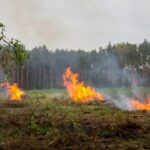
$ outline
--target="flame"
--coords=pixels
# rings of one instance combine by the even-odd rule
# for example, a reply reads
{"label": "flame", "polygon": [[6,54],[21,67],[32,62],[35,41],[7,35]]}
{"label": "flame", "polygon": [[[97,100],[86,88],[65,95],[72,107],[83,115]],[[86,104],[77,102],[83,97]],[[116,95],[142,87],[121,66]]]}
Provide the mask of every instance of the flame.
{"label": "flame", "polygon": [[134,109],[141,110],[145,110],[150,111],[150,96],[148,96],[147,99],[147,103],[141,103],[138,101],[133,99],[132,101],[131,99],[131,103]]}
{"label": "flame", "polygon": [[10,93],[10,100],[13,101],[22,101],[22,97],[26,95],[25,94],[24,91],[21,90],[16,83],[11,84],[7,82],[5,82],[1,84],[1,87],[6,87],[7,88],[9,93]]}
{"label": "flame", "polygon": [[68,67],[63,75],[64,85],[66,87],[70,97],[73,101],[77,102],[86,103],[91,102],[97,100],[103,101],[105,99],[103,95],[101,93],[95,92],[97,91],[93,88],[89,86],[85,86],[83,81],[81,82],[78,81],[78,77],[79,77],[78,73],[72,73],[71,69],[72,68]]}

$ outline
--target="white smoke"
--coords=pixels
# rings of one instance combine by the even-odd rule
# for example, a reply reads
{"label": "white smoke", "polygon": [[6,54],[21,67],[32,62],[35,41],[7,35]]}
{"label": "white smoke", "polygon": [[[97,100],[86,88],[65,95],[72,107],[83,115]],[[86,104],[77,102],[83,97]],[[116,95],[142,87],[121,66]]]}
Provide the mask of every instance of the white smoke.
{"label": "white smoke", "polygon": [[[139,75],[135,68],[133,68],[130,66],[118,67],[120,66],[119,62],[117,58],[111,55],[112,56],[108,56],[107,61],[105,58],[104,61],[103,60],[102,64],[98,64],[95,66],[97,66],[95,71],[102,72],[106,67],[109,74],[109,79],[111,87],[112,85],[114,86],[110,88],[108,87],[109,90],[103,92],[106,97],[106,103],[110,104],[122,110],[132,111],[134,108],[131,102],[132,99],[138,98],[143,99],[143,88],[142,88],[139,86],[146,82],[146,79],[145,79]],[[114,75],[113,76],[113,71],[117,73]],[[117,83],[122,82],[119,84]]]}
{"label": "white smoke", "polygon": [[2,88],[0,85],[0,100],[8,100],[10,95],[10,94],[6,88]]}

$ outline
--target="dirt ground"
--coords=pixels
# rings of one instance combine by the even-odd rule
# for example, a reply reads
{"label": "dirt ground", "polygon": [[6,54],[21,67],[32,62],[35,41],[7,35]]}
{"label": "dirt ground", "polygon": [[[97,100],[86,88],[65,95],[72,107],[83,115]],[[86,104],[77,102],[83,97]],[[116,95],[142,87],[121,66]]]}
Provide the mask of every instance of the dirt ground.
{"label": "dirt ground", "polygon": [[13,149],[18,150],[48,150],[46,149],[55,150],[121,150],[150,150],[150,112],[142,111],[134,111],[132,112],[122,111],[111,106],[107,105],[103,103],[97,104],[75,104],[71,102],[63,97],[57,98],[51,98],[45,95],[29,95],[23,105],[8,105],[5,100],[0,100],[0,149],[4,149],[9,150]]}

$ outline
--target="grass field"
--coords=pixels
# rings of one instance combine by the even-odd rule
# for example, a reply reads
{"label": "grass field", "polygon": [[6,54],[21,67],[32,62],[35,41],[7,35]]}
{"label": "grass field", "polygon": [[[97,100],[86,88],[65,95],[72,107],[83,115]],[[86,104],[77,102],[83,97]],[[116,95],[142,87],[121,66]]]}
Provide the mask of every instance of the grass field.
{"label": "grass field", "polygon": [[[8,149],[23,150],[37,149],[42,150],[46,149],[55,150],[106,150],[110,149],[115,150],[150,150],[150,112],[142,111],[135,111],[129,112],[120,110],[112,106],[103,103],[97,104],[76,104],[70,101],[65,90],[55,90],[41,90],[43,91],[36,90],[28,91],[26,92],[27,96],[23,107],[12,107],[8,106],[5,100],[0,100],[0,149]],[[103,92],[106,92],[113,96],[116,94],[119,89],[107,90],[109,89],[102,89]],[[124,92],[128,95],[132,94],[130,89],[120,89],[120,92]],[[149,93],[149,89],[145,89],[142,93]]]}

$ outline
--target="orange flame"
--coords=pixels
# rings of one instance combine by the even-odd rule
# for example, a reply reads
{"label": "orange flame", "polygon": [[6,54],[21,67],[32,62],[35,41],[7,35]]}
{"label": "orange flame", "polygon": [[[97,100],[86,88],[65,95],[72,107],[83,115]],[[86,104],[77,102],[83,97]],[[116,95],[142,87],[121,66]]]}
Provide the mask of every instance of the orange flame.
{"label": "orange flame", "polygon": [[148,96],[147,99],[147,103],[141,103],[138,101],[133,99],[132,101],[131,99],[131,103],[133,107],[134,108],[138,110],[145,110],[150,111],[150,96]]}
{"label": "orange flame", "polygon": [[79,77],[78,73],[72,73],[70,66],[69,68],[67,68],[65,73],[63,74],[64,86],[66,87],[70,97],[73,101],[78,102],[86,103],[94,101],[94,100],[98,100],[103,101],[105,99],[103,95],[101,93],[95,92],[97,91],[93,88],[89,86],[85,86],[83,81],[81,82],[78,81],[78,77]]}
{"label": "orange flame", "polygon": [[26,95],[25,94],[24,91],[21,90],[16,83],[11,84],[7,82],[5,82],[1,84],[1,87],[6,87],[8,90],[10,94],[10,100],[13,101],[22,101],[22,97]]}

